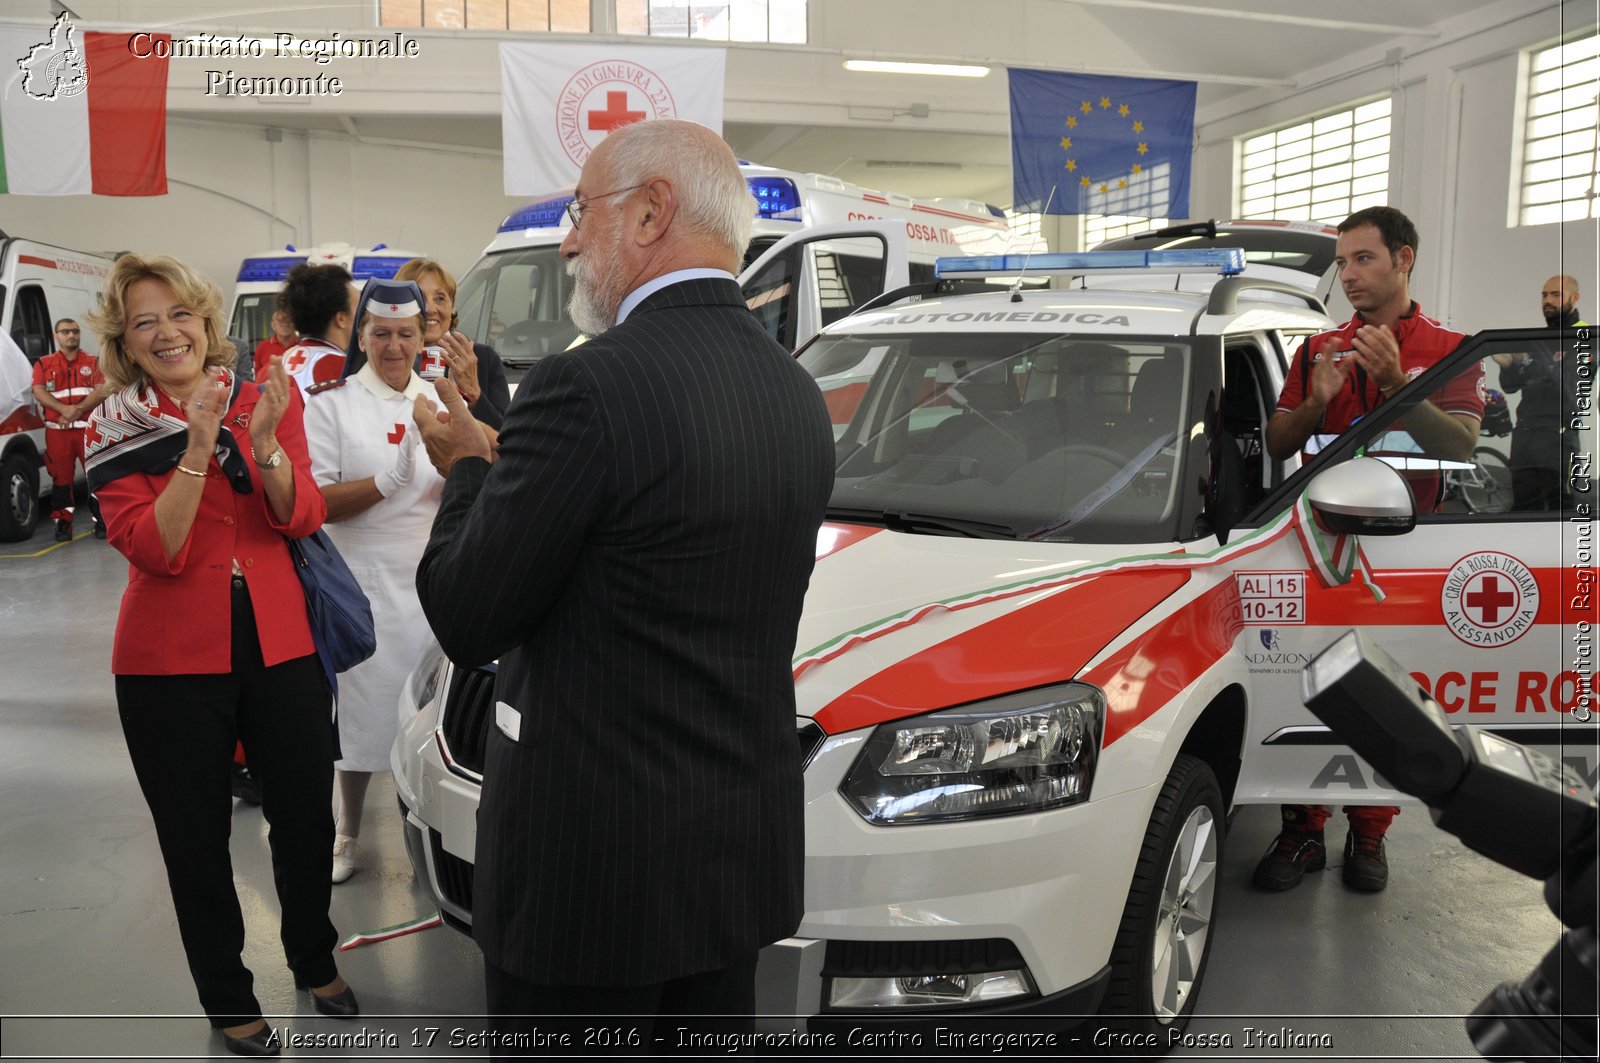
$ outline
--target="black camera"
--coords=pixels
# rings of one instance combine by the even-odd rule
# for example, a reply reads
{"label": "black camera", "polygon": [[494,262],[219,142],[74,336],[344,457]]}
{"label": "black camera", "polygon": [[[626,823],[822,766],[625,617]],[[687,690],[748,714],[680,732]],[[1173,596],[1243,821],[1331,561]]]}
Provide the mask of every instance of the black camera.
{"label": "black camera", "polygon": [[[1315,656],[1301,673],[1305,705],[1398,789],[1425,801],[1436,824],[1479,853],[1530,877],[1544,879],[1546,901],[1568,930],[1521,984],[1501,984],[1467,1018],[1467,1031],[1479,1053],[1490,1060],[1596,1060],[1597,938],[1596,803],[1588,787],[1572,769],[1545,755],[1475,728],[1450,726],[1440,708],[1406,671],[1362,632],[1352,630]],[[1555,826],[1554,832],[1528,829],[1531,824]]]}

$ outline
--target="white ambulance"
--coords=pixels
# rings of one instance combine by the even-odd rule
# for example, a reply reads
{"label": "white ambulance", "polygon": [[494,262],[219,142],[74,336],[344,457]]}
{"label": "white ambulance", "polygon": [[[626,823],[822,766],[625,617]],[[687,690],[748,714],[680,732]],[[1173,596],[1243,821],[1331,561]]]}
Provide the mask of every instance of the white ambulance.
{"label": "white ambulance", "polygon": [[[77,320],[83,328],[83,350],[98,355],[97,345],[84,320],[96,303],[114,255],[71,250],[0,233],[0,327],[25,355],[30,382],[32,365],[55,349],[54,322],[66,316]],[[0,418],[0,541],[19,541],[30,537],[41,513],[40,496],[53,486],[43,467],[43,421],[30,393],[27,403]],[[25,368],[12,356],[0,370],[8,392]]]}
{"label": "white ambulance", "polygon": [[228,336],[247,343],[247,352],[271,333],[271,320],[277,296],[289,271],[299,265],[339,265],[350,271],[358,287],[371,277],[390,279],[405,262],[422,256],[418,253],[389,248],[384,244],[358,248],[347,243],[333,242],[302,250],[291,245],[249,256],[241,262],[228,314]]}
{"label": "white ambulance", "polygon": [[[795,936],[763,950],[757,981],[761,1014],[803,1017],[813,1032],[1003,1016],[1007,1032],[1032,1015],[1057,1027],[1096,1013],[1109,1047],[1135,1046],[1152,1056],[1180,1042],[1206,968],[1229,810],[1242,803],[1409,803],[1300,706],[1300,668],[1353,624],[1381,631],[1384,644],[1457,721],[1547,749],[1595,783],[1595,581],[1592,411],[1585,414],[1569,512],[1471,513],[1456,494],[1469,454],[1427,452],[1404,429],[1418,403],[1476,395],[1492,357],[1550,340],[1547,331],[1476,335],[1306,464],[1270,460],[1262,438],[1296,341],[1331,326],[1317,299],[1246,271],[1241,249],[1111,254],[1110,265],[1146,278],[1145,291],[1097,288],[961,294],[940,283],[888,298],[826,328],[796,355],[826,393],[837,443],[836,481],[793,657],[806,808],[805,917]],[[474,818],[493,712],[494,667],[456,668],[435,651],[404,686],[393,764],[413,865],[453,926],[470,922],[477,835]],[[1108,259],[1093,253],[948,263],[943,278],[1021,273],[1099,274]],[[1156,280],[1205,273],[1209,291],[1156,290]],[[1569,353],[1592,366],[1587,329]]]}
{"label": "white ambulance", "polygon": [[[791,349],[871,297],[914,280],[930,279],[937,256],[1005,253],[1010,239],[1008,224],[1000,208],[973,200],[949,198],[919,200],[863,188],[826,175],[797,173],[741,162],[757,210],[754,233],[740,280],[751,306],[774,337]],[[511,370],[524,369],[544,355],[565,349],[579,335],[566,313],[572,284],[558,250],[571,224],[566,209],[575,196],[568,190],[527,204],[507,217],[480,259],[461,280],[456,304],[462,332],[494,347]]]}

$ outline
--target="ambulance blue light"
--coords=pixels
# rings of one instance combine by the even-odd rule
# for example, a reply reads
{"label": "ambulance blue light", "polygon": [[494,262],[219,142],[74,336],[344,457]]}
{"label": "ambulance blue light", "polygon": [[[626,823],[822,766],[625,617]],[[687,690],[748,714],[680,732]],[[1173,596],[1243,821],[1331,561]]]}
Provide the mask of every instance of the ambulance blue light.
{"label": "ambulance blue light", "polygon": [[756,199],[756,216],[762,218],[773,218],[778,217],[782,220],[800,220],[797,218],[780,218],[786,213],[798,211],[800,200],[798,189],[792,179],[777,177],[748,177],[747,181],[751,194]]}
{"label": "ambulance blue light", "polygon": [[939,258],[936,264],[936,276],[990,276],[1024,274],[1067,274],[1078,275],[1097,272],[1213,272],[1227,276],[1242,273],[1245,267],[1245,256],[1242,248],[1211,248],[1205,249],[1166,251],[1112,251]]}
{"label": "ambulance blue light", "polygon": [[284,280],[288,272],[296,266],[306,264],[306,258],[303,254],[293,257],[270,257],[248,258],[243,261],[236,278],[237,282],[276,282]]}
{"label": "ambulance blue light", "polygon": [[369,256],[356,256],[352,262],[351,274],[353,279],[360,281],[373,278],[392,279],[401,266],[410,260],[409,256]]}
{"label": "ambulance blue light", "polygon": [[515,232],[532,228],[556,228],[561,225],[568,205],[574,201],[575,195],[566,195],[533,202],[525,205],[505,218],[499,227],[498,232]]}

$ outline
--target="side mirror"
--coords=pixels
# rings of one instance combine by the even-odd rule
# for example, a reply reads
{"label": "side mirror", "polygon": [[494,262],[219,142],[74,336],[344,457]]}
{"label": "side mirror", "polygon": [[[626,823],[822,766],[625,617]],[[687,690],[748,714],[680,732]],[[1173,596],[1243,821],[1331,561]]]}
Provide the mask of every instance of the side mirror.
{"label": "side mirror", "polygon": [[1341,463],[1318,474],[1311,482],[1307,491],[1309,505],[1321,525],[1330,532],[1366,535],[1397,535],[1407,533],[1415,526],[1416,516],[1414,500],[1410,488],[1400,473],[1378,458],[1360,457]]}

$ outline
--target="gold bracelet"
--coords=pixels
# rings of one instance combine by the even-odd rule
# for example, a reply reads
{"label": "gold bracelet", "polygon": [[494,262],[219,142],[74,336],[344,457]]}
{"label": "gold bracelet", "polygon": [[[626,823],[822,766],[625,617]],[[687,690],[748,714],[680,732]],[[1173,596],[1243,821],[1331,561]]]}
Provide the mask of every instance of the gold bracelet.
{"label": "gold bracelet", "polygon": [[176,466],[177,471],[194,477],[205,478],[208,474],[203,471],[196,471],[183,466],[181,463]]}

